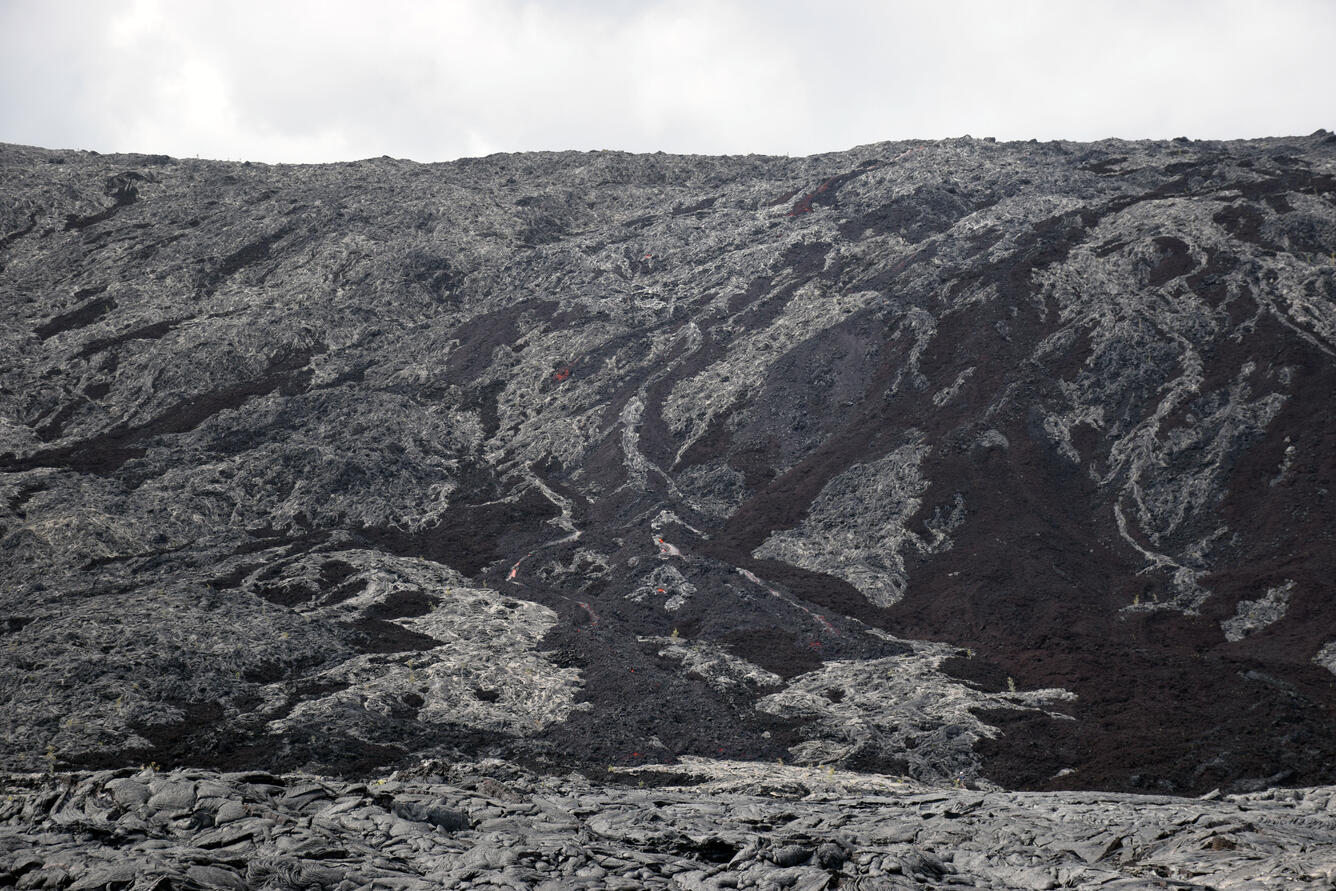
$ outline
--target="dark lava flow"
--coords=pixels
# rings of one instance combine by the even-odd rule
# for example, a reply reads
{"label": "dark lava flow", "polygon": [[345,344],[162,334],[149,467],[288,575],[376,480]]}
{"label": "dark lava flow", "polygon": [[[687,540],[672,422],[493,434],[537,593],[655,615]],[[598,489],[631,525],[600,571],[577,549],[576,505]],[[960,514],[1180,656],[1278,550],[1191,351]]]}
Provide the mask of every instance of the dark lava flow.
{"label": "dark lava flow", "polygon": [[999,143],[974,139],[880,144],[813,158],[636,156],[612,152],[506,155],[429,166],[386,158],[336,165],[282,167],[0,146],[0,302],[4,315],[0,387],[0,706],[8,716],[0,751],[6,769],[160,763],[357,773],[425,758],[505,757],[544,770],[673,763],[681,756],[825,765],[982,785],[1194,793],[1336,782],[1336,516],[1332,493],[1336,432],[1336,135],[1240,142]]}

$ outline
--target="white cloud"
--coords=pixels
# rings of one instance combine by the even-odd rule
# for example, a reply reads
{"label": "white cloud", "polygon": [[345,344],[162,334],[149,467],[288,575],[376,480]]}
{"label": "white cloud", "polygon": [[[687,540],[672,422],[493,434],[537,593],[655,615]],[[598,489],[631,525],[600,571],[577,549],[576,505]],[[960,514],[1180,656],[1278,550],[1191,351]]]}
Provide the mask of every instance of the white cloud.
{"label": "white cloud", "polygon": [[0,7],[0,140],[44,145],[284,161],[335,160],[386,154],[432,161],[499,150],[621,148],[637,151],[810,153],[886,139],[974,134],[1009,138],[1194,137],[1219,138],[1302,133],[1336,124],[1327,50],[1336,34],[1336,4],[1320,0],[1061,1],[1057,0],[803,3],[796,0],[652,0],[643,3],[477,0],[434,3],[291,0],[180,3],[175,0],[9,0]]}

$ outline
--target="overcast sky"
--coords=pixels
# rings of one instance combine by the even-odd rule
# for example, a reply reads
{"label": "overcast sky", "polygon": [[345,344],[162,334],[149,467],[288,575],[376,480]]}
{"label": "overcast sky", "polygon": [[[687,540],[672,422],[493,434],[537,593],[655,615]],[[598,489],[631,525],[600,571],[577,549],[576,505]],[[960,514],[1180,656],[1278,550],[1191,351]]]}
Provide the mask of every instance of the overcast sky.
{"label": "overcast sky", "polygon": [[890,139],[994,136],[999,139],[1224,138],[1303,134],[1336,127],[1336,0],[882,0],[627,0],[451,0],[412,2],[397,0],[0,0],[0,142],[276,162],[348,160],[385,154],[430,162],[501,151],[614,148],[635,151],[808,154]]}

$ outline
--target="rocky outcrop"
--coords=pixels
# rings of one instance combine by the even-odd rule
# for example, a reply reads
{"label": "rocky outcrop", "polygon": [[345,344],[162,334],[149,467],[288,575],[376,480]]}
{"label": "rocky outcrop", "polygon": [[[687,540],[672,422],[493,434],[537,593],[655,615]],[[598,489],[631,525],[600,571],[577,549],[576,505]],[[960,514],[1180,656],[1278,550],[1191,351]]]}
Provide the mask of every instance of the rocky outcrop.
{"label": "rocky outcrop", "polygon": [[119,769],[130,763],[353,776],[422,759],[506,758],[552,772],[674,764],[685,756],[854,769],[978,787],[1195,793],[1331,783],[1336,754],[1331,473],[1336,439],[1336,135],[1243,142],[998,143],[971,139],[880,144],[813,158],[636,156],[612,152],[516,155],[425,165],[385,158],[325,166],[270,166],[0,146],[0,615],[3,627],[1,762],[11,770]]}

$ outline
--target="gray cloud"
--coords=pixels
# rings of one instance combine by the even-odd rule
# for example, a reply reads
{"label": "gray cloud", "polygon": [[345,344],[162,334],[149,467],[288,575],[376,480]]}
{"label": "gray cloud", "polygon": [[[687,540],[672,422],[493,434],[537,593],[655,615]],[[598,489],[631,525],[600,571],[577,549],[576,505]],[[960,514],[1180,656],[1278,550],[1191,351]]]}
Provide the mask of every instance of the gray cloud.
{"label": "gray cloud", "polygon": [[1211,138],[1296,134],[1336,125],[1328,49],[1336,35],[1336,4],[1322,0],[1246,0],[934,2],[671,0],[638,3],[460,0],[446,3],[246,0],[189,4],[168,0],[8,0],[0,5],[0,142],[274,161],[327,161],[383,154],[434,161],[498,151],[611,148],[703,153],[814,153],[885,139],[992,135],[1001,139],[1193,136]]}

